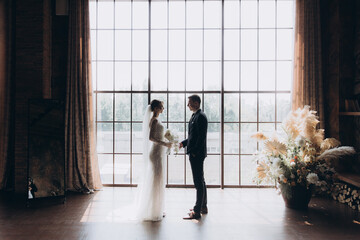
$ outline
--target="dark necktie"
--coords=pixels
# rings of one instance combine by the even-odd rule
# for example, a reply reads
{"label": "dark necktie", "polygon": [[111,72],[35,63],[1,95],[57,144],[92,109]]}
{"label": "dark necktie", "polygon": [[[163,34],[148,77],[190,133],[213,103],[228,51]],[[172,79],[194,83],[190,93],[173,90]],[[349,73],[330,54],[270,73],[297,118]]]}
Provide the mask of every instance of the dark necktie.
{"label": "dark necktie", "polygon": [[195,114],[196,113],[193,113],[190,119],[190,123],[191,122]]}

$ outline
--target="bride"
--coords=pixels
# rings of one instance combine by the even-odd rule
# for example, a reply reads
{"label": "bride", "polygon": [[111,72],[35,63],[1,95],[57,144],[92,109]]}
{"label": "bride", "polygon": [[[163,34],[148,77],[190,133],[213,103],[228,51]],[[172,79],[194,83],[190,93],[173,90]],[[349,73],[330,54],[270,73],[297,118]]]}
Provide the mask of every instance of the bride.
{"label": "bride", "polygon": [[145,113],[143,124],[143,148],[144,170],[141,181],[138,187],[138,195],[136,201],[136,219],[144,221],[160,221],[164,216],[164,200],[165,184],[164,175],[165,171],[166,148],[170,148],[172,144],[164,141],[164,127],[158,118],[164,109],[163,102],[156,100],[152,100]]}

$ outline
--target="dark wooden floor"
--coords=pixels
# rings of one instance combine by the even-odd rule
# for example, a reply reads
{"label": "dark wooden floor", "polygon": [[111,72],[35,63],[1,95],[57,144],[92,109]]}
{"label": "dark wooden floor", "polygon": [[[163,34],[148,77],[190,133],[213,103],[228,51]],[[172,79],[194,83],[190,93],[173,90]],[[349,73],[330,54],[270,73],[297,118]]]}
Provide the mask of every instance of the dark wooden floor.
{"label": "dark wooden floor", "polygon": [[277,195],[275,189],[208,189],[209,213],[199,221],[186,221],[181,218],[193,204],[195,196],[195,189],[166,189],[166,216],[163,221],[154,223],[148,222],[140,223],[130,220],[129,207],[132,202],[136,192],[136,188],[107,188],[90,195],[71,194],[67,196],[66,204],[50,204],[26,208],[25,204],[8,200],[2,195],[0,202],[0,240],[15,239],[50,239],[98,239],[102,240],[115,239],[206,239],[278,239],[360,239],[360,214],[344,205],[331,200],[318,198],[312,199],[308,211],[297,211],[285,208],[281,196]]}

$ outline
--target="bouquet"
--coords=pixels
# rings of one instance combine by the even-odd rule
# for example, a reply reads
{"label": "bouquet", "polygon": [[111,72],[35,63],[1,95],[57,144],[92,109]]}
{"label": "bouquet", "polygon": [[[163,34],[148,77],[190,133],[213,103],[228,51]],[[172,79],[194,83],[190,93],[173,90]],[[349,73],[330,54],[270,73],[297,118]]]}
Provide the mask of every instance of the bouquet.
{"label": "bouquet", "polygon": [[281,138],[276,135],[270,138],[259,132],[252,136],[259,141],[263,141],[263,148],[262,152],[257,154],[256,158],[257,162],[257,174],[255,178],[258,182],[277,182],[281,193],[288,198],[291,193],[291,187],[302,186],[308,189],[314,189],[319,193],[330,193],[334,182],[335,170],[331,166],[330,161],[334,160],[346,155],[350,155],[356,153],[352,147],[340,147],[341,143],[337,140],[333,138],[324,139],[324,129],[316,129],[319,122],[315,111],[311,111],[309,106],[303,107],[305,108],[290,112],[281,125],[285,133],[285,137]]}
{"label": "bouquet", "polygon": [[172,148],[175,153],[175,155],[177,155],[179,151],[179,147],[178,140],[179,139],[177,135],[172,133],[169,129],[167,130],[166,131],[164,137],[170,142],[172,143],[172,147],[167,149],[167,154],[169,155],[171,152],[171,150]]}

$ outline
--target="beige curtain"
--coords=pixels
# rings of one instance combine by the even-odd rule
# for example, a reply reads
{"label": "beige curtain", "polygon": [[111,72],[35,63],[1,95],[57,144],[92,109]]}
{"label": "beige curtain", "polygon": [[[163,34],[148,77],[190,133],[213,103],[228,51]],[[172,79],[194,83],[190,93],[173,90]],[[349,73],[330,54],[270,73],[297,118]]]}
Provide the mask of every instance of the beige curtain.
{"label": "beige curtain", "polygon": [[318,112],[320,123],[320,127],[324,129],[324,116],[323,93],[322,67],[321,54],[321,39],[320,4],[320,0],[296,0],[295,31],[295,42],[294,46],[295,50],[294,55],[294,76],[292,92],[292,109],[302,108],[305,105],[309,105],[311,109]]}
{"label": "beige curtain", "polygon": [[5,189],[6,178],[7,158],[9,138],[9,131],[10,123],[9,125],[10,113],[10,64],[11,60],[10,49],[10,27],[9,29],[10,21],[10,5],[9,1],[5,0],[0,0],[0,189]]}
{"label": "beige curtain", "polygon": [[67,188],[71,190],[87,192],[92,189],[100,189],[102,186],[100,178],[96,149],[94,125],[94,115],[91,74],[90,34],[89,19],[89,0],[71,0],[69,7],[69,33],[67,91],[66,96],[66,115],[65,126],[66,134],[65,138],[66,142],[67,183]]}

